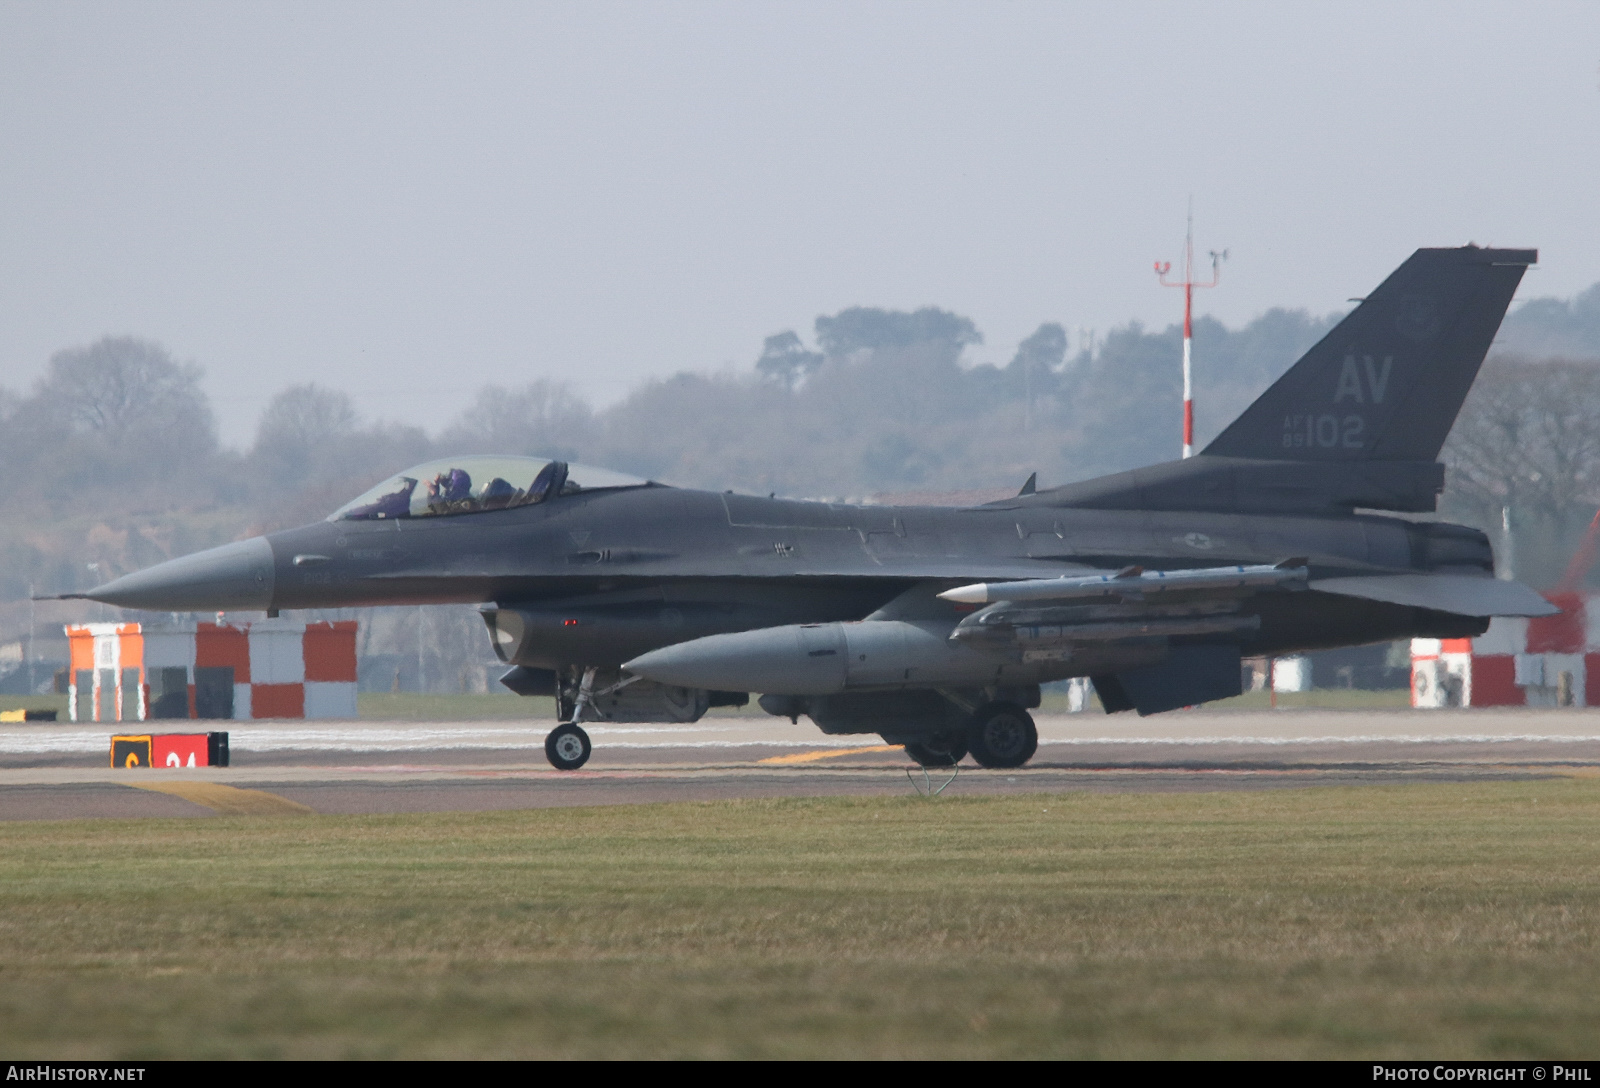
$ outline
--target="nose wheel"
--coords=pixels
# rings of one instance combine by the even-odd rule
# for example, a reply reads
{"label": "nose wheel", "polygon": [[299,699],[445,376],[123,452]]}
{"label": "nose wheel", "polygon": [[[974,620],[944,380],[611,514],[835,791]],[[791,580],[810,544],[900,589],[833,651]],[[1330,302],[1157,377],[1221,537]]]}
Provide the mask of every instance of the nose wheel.
{"label": "nose wheel", "polygon": [[569,722],[558,726],[549,733],[545,742],[545,749],[548,760],[556,769],[566,771],[575,770],[583,766],[591,755],[592,749],[591,741],[585,730],[576,724]]}

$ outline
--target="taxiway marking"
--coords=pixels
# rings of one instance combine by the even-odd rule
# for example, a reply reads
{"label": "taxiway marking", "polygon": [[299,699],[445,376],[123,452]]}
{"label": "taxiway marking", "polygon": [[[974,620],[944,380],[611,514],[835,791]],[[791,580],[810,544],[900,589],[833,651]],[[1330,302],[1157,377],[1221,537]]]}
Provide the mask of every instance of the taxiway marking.
{"label": "taxiway marking", "polygon": [[221,815],[268,815],[311,814],[315,811],[307,806],[266,791],[239,788],[218,783],[198,781],[177,781],[173,782],[130,782],[126,784],[136,788],[168,794],[211,809]]}
{"label": "taxiway marking", "polygon": [[757,764],[770,765],[783,765],[804,763],[864,753],[900,751],[904,747],[899,745],[881,745],[877,746],[862,746],[840,749],[820,750],[769,757],[758,760]]}

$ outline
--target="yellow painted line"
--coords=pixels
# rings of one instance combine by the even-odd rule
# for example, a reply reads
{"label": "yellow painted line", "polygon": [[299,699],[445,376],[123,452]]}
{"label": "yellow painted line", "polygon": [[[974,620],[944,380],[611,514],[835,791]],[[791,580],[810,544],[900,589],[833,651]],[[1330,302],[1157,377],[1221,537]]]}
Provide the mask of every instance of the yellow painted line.
{"label": "yellow painted line", "polygon": [[864,753],[888,752],[903,750],[901,745],[880,745],[828,750],[821,750],[770,757],[759,760],[760,764],[779,765],[804,763]]}
{"label": "yellow painted line", "polygon": [[312,814],[314,810],[304,805],[266,791],[242,789],[217,783],[196,781],[174,781],[170,782],[130,782],[126,784],[134,787],[167,794],[210,808],[221,815],[273,815]]}

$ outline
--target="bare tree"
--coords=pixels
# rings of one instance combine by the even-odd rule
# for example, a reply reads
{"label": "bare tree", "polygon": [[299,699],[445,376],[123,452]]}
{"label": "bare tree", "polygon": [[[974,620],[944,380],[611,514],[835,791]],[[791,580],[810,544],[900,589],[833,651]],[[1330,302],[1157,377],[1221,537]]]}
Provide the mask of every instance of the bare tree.
{"label": "bare tree", "polygon": [[202,371],[197,365],[176,363],[161,345],[129,337],[106,337],[86,347],[66,349],[55,354],[37,392],[43,407],[78,430],[118,438],[131,433],[155,433],[177,427],[190,436],[212,431],[210,406],[199,386]]}
{"label": "bare tree", "polygon": [[1553,360],[1535,363],[1511,359],[1498,359],[1486,366],[1464,407],[1443,453],[1454,492],[1492,512],[1505,505],[1551,517],[1594,505],[1600,467],[1600,361]]}
{"label": "bare tree", "polygon": [[563,384],[541,380],[516,389],[493,386],[483,388],[473,403],[440,437],[439,448],[446,453],[498,453],[566,457],[573,456],[593,424],[592,409]]}
{"label": "bare tree", "polygon": [[276,395],[265,409],[258,428],[257,446],[304,446],[317,444],[332,438],[342,438],[356,428],[357,417],[348,394],[309,383],[288,388]]}
{"label": "bare tree", "polygon": [[250,457],[256,483],[253,498],[254,528],[260,531],[286,527],[321,517],[368,486],[429,456],[433,449],[422,430],[384,422],[363,426],[347,393],[312,384],[289,387],[274,397],[264,412]]}
{"label": "bare tree", "polygon": [[1497,535],[1504,516],[1517,527],[1519,576],[1548,582],[1572,548],[1576,532],[1591,519],[1600,500],[1600,370],[1600,360],[1552,360],[1533,362],[1513,357],[1497,357],[1484,367],[1441,455],[1447,467],[1447,500],[1456,515],[1468,517]]}

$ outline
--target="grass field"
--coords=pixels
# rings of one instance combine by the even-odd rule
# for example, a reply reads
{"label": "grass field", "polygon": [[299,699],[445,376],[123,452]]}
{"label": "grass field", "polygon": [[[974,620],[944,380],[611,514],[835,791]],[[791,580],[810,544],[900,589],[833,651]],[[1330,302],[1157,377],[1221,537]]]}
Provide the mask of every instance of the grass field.
{"label": "grass field", "polygon": [[1220,793],[738,802],[420,816],[235,818],[0,824],[0,1053],[17,1058],[572,1056],[1594,1057],[1600,1033],[1600,780]]}

